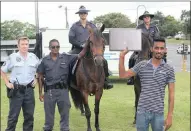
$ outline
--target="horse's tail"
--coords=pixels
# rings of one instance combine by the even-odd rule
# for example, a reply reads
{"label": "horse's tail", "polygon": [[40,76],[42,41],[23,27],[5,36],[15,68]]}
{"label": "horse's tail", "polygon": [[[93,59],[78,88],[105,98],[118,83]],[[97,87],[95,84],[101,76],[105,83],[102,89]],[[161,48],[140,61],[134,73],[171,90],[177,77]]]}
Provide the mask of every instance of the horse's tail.
{"label": "horse's tail", "polygon": [[70,92],[74,105],[76,109],[79,109],[81,104],[83,103],[83,98],[81,92],[71,87],[70,88]]}

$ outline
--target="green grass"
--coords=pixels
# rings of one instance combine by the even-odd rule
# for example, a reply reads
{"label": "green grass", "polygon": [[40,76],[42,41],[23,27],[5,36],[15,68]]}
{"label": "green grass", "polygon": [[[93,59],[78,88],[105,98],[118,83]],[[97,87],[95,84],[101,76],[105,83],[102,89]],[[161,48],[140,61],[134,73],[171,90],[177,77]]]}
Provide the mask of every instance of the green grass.
{"label": "green grass", "polygon": [[170,39],[166,39],[168,45],[169,44],[182,44],[183,41],[184,43],[185,44],[190,44],[190,40],[182,40]]}
{"label": "green grass", "polygon": [[[119,83],[115,83],[115,87],[113,89],[104,91],[104,93],[100,105],[100,127],[102,131],[136,131],[135,127],[132,124],[134,116],[134,93],[133,86],[128,86],[123,81]],[[175,102],[174,114],[173,119],[173,125],[169,131],[190,131],[190,73],[176,73],[176,77]],[[80,111],[75,109],[71,100],[72,105],[70,113],[70,127],[71,131],[86,131],[86,121],[85,117],[80,116]],[[44,114],[43,103],[40,102],[38,98],[38,90],[36,87],[36,104],[34,118],[35,116],[34,127],[34,131],[41,131],[44,124]],[[6,92],[3,81],[1,84],[1,131],[5,130],[6,127],[8,111],[9,111],[8,100],[6,96]],[[94,113],[93,109],[94,105],[94,97],[90,97],[89,101],[92,114],[91,121],[93,131],[95,131],[94,124]],[[56,110],[54,131],[59,131],[59,122],[60,118],[57,108]],[[20,116],[18,122],[16,131],[22,131],[22,127],[23,117],[21,110]],[[165,116],[166,116],[168,105],[167,103],[168,99],[168,88],[166,88],[165,103]]]}

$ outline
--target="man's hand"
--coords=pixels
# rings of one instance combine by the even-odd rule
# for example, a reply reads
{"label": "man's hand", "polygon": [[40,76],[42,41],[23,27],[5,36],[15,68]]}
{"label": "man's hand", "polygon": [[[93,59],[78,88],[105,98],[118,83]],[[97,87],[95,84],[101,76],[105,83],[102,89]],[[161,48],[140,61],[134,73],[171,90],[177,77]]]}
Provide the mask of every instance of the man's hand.
{"label": "man's hand", "polygon": [[124,57],[129,51],[128,52],[128,48],[126,48],[126,49],[120,52],[120,57]]}
{"label": "man's hand", "polygon": [[40,101],[43,102],[44,102],[44,96],[45,95],[41,94],[39,96]]}
{"label": "man's hand", "polygon": [[166,131],[171,127],[172,123],[172,116],[167,116],[166,120],[165,121],[165,131]]}
{"label": "man's hand", "polygon": [[86,44],[86,41],[79,46],[82,48],[84,48]]}
{"label": "man's hand", "polygon": [[9,89],[13,89],[14,87],[14,85],[13,84],[9,82],[10,83],[6,83],[6,85]]}

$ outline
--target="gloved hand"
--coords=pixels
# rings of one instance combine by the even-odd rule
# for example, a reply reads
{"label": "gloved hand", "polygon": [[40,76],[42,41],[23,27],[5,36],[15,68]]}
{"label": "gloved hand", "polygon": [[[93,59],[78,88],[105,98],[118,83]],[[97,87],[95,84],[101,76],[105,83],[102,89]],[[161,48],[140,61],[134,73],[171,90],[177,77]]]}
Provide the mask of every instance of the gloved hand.
{"label": "gloved hand", "polygon": [[81,44],[80,47],[83,48],[84,48],[86,43],[85,42]]}

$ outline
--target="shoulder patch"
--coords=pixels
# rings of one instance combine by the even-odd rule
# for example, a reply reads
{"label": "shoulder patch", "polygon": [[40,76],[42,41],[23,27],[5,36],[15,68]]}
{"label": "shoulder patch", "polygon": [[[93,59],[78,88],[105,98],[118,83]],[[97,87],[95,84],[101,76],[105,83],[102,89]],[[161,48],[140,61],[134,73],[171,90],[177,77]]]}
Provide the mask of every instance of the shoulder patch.
{"label": "shoulder patch", "polygon": [[20,62],[21,60],[21,58],[17,56],[16,59],[17,62]]}

